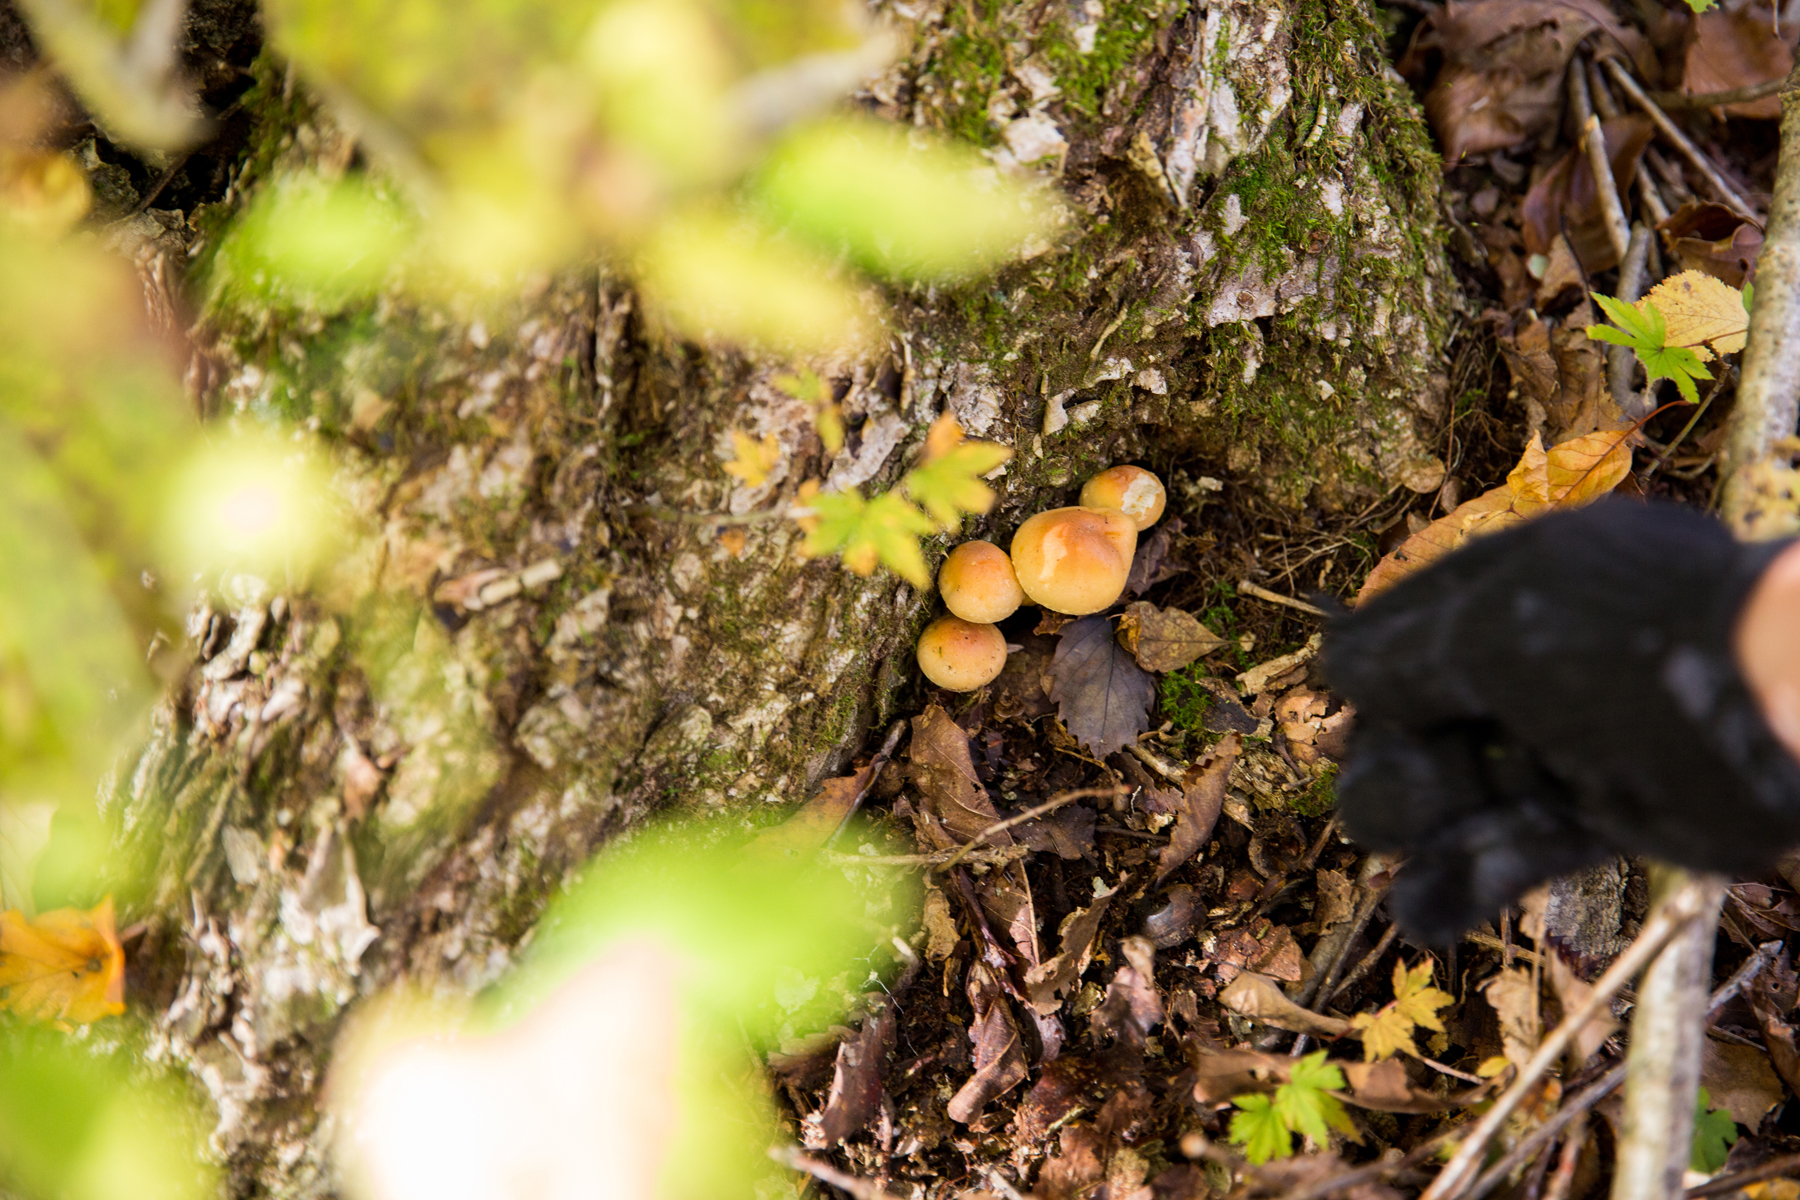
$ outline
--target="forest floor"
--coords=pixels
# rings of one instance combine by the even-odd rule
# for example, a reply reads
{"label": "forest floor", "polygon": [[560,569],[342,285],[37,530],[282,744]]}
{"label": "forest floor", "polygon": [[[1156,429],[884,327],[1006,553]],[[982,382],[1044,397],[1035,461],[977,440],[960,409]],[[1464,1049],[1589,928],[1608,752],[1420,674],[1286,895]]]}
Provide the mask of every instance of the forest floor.
{"label": "forest floor", "polygon": [[[911,721],[816,803],[861,808],[915,854],[928,885],[925,927],[857,1027],[774,1056],[771,1065],[808,1168],[828,1193],[1106,1200],[1268,1195],[1414,1195],[1429,1179],[1445,1136],[1468,1124],[1638,931],[1648,909],[1642,868],[1620,861],[1540,891],[1445,952],[1413,944],[1390,923],[1381,900],[1393,863],[1367,854],[1338,834],[1330,791],[1349,716],[1325,688],[1313,656],[1323,624],[1304,597],[1354,598],[1376,568],[1464,536],[1458,505],[1526,481],[1541,447],[1616,446],[1602,489],[1711,506],[1735,370],[1716,358],[1699,406],[1667,403],[1629,370],[1611,382],[1591,292],[1633,298],[1667,276],[1695,269],[1736,288],[1753,272],[1776,161],[1778,100],[1800,24],[1753,3],[1702,14],[1599,0],[1486,0],[1453,8],[1412,0],[1389,10],[1395,66],[1419,92],[1447,161],[1442,203],[1468,314],[1451,351],[1453,414],[1441,433],[1448,478],[1435,494],[1396,490],[1362,512],[1338,517],[1260,504],[1235,487],[1144,534],[1127,611],[1065,624],[1028,608],[1003,626],[1016,650],[999,682],[967,697],[920,687]],[[1800,1152],[1800,1054],[1792,1021],[1800,990],[1789,956],[1800,915],[1793,883],[1779,875],[1731,887],[1713,965],[1719,982],[1751,962],[1754,978],[1713,1016],[1695,1161],[1723,1178]],[[1606,1193],[1619,1126],[1623,1025],[1591,1030],[1495,1140],[1506,1160],[1466,1193],[1572,1200]],[[1581,137],[1589,112],[1598,120],[1626,222],[1651,228],[1641,282],[1632,287]],[[1682,99],[1760,85],[1763,96],[1720,108]],[[1800,1185],[1751,1182],[1750,1197],[1800,1197]],[[1557,1113],[1573,1116],[1555,1136],[1526,1138]]]}

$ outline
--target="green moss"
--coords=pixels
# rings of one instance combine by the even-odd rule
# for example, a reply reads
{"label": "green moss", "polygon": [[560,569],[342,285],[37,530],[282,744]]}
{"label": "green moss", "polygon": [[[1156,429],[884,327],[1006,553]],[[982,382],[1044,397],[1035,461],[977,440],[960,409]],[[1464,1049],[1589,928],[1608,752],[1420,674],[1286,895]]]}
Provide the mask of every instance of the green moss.
{"label": "green moss", "polygon": [[1332,810],[1336,802],[1335,782],[1339,771],[1335,763],[1322,763],[1312,785],[1299,795],[1289,801],[1289,808],[1298,815],[1309,817],[1320,816]]}
{"label": "green moss", "polygon": [[1203,731],[1205,719],[1213,706],[1215,698],[1202,682],[1209,675],[1201,664],[1195,663],[1186,668],[1163,675],[1158,681],[1159,711],[1162,717],[1183,733],[1199,734]]}

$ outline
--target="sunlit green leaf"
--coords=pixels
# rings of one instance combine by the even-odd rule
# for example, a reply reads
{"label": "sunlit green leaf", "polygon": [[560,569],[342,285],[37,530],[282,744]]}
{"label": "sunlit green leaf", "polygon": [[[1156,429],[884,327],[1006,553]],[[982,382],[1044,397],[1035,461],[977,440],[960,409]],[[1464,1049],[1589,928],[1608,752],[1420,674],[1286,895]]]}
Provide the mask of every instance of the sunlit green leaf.
{"label": "sunlit green leaf", "polygon": [[414,223],[400,205],[358,176],[332,182],[314,177],[287,178],[262,192],[228,233],[215,260],[214,288],[232,285],[253,293],[288,292],[332,304],[376,291],[411,250]]}
{"label": "sunlit green leaf", "polygon": [[1716,1172],[1724,1166],[1731,1146],[1738,1138],[1737,1126],[1728,1110],[1713,1108],[1709,1092],[1704,1086],[1698,1092],[1690,1165],[1693,1170],[1708,1174]]}
{"label": "sunlit green leaf", "polygon": [[870,574],[878,564],[884,565],[916,586],[927,586],[931,577],[919,546],[919,538],[934,532],[934,524],[924,513],[892,491],[867,502],[853,489],[819,495],[808,502],[819,521],[804,543],[803,552],[812,556],[837,553],[851,570],[862,575]]}
{"label": "sunlit green leaf", "polygon": [[1289,1157],[1292,1152],[1291,1133],[1267,1095],[1250,1094],[1233,1099],[1239,1111],[1233,1114],[1230,1126],[1229,1141],[1243,1147],[1246,1158],[1253,1164],[1259,1165],[1272,1159]]}
{"label": "sunlit green leaf", "polygon": [[881,273],[909,279],[946,279],[971,276],[1016,253],[1023,240],[1047,228],[1048,204],[1033,192],[1001,176],[968,147],[911,136],[907,130],[871,120],[836,119],[800,130],[782,144],[757,179],[756,196],[777,219],[831,246],[844,246],[865,266]]}

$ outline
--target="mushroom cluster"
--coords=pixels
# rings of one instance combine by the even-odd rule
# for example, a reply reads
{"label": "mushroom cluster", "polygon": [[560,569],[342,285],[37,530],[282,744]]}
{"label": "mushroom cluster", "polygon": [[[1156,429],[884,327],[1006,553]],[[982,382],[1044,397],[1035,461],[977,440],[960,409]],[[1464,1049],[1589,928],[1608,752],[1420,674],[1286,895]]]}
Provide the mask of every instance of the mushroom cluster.
{"label": "mushroom cluster", "polygon": [[989,541],[970,541],[952,548],[939,571],[938,587],[949,613],[934,620],[921,635],[916,652],[921,671],[937,686],[954,691],[972,691],[994,680],[1006,665],[1006,640],[996,625],[1028,601],[1058,613],[1083,617],[1114,605],[1123,592],[1135,553],[1137,535],[1160,519],[1166,504],[1165,488],[1152,472],[1130,465],[1113,467],[1089,479],[1080,491],[1080,505],[1049,510],[1030,517],[1015,532],[1008,553]]}

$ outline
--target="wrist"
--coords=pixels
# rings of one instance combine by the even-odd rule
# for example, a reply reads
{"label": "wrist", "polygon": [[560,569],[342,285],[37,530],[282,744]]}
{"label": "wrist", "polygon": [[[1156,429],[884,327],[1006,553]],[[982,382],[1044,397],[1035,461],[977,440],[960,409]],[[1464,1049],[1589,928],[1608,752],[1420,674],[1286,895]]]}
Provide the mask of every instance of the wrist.
{"label": "wrist", "polygon": [[1782,550],[1759,577],[1737,619],[1733,634],[1733,651],[1739,671],[1770,728],[1792,756],[1800,760],[1800,540]]}

